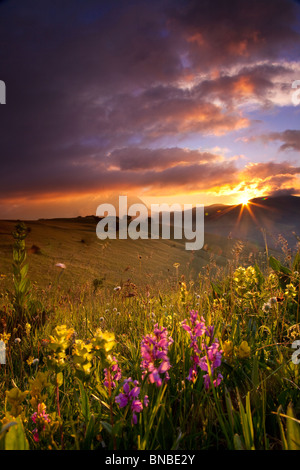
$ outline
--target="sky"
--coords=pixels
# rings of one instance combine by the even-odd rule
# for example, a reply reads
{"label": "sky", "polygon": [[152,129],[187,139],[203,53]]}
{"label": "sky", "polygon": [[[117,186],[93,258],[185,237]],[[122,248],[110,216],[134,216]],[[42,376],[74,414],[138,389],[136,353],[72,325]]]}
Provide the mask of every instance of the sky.
{"label": "sky", "polygon": [[146,203],[236,204],[248,198],[286,194],[300,195],[300,2],[295,0],[144,0],[5,0],[0,2],[0,79],[5,83],[6,103],[0,105],[0,219],[26,219],[82,216],[96,213],[97,206],[121,195],[140,199]]}

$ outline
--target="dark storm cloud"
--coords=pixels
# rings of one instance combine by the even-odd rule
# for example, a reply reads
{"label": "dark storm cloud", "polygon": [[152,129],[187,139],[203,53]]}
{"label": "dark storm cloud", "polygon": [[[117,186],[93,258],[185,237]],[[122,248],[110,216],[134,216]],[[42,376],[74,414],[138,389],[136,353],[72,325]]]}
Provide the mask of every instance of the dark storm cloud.
{"label": "dark storm cloud", "polygon": [[[209,1],[100,1],[87,0],[83,2],[48,0],[12,1],[0,4],[1,78],[7,85],[7,104],[0,107],[1,197],[20,197],[26,194],[54,195],[110,188],[161,188],[165,187],[208,188],[234,181],[238,172],[232,163],[220,162],[217,155],[180,150],[174,147],[151,150],[161,139],[192,134],[221,134],[250,125],[250,121],[234,109],[231,104],[252,95],[264,100],[268,89],[272,88],[272,74],[285,72],[284,68],[256,64],[257,60],[277,59],[287,49],[291,57],[297,57],[299,36],[293,26],[296,15],[296,4],[289,0],[232,1]],[[212,77],[188,89],[179,83],[204,72]],[[223,107],[212,100],[221,97],[227,106]],[[234,65],[238,66],[236,72],[230,74],[225,69]]]}
{"label": "dark storm cloud", "polygon": [[188,53],[189,60],[193,66],[199,68],[226,65],[236,62],[238,58],[241,63],[247,63],[250,57],[252,61],[268,58],[273,59],[278,58],[287,47],[296,56],[299,43],[299,36],[293,27],[296,21],[297,14],[296,5],[292,2],[284,0],[254,0],[250,2],[245,0],[234,0],[229,2],[225,0],[216,0],[212,2],[208,0],[192,0],[188,2],[182,1],[171,13],[171,23],[174,30],[181,34],[190,45]]}

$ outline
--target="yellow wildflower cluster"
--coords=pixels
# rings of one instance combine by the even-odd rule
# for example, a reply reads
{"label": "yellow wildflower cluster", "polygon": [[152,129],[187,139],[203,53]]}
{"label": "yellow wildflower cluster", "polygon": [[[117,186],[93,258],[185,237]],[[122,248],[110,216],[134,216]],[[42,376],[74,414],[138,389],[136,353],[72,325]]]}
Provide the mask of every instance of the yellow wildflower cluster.
{"label": "yellow wildflower cluster", "polygon": [[5,333],[5,332],[1,334],[0,335],[0,341],[2,341],[6,344],[7,344],[11,336],[11,334],[9,333]]}
{"label": "yellow wildflower cluster", "polygon": [[10,410],[10,414],[14,417],[16,417],[20,415],[23,410],[23,408],[21,404],[24,400],[29,392],[27,391],[22,392],[19,388],[15,387],[10,390],[6,392],[6,399],[9,404],[11,408]]}
{"label": "yellow wildflower cluster", "polygon": [[250,266],[248,268],[240,267],[236,270],[233,276],[234,286],[237,294],[243,297],[253,297],[254,292],[258,283],[257,273],[254,267]]}
{"label": "yellow wildflower cluster", "polygon": [[251,351],[247,341],[242,341],[240,345],[238,347],[234,347],[232,340],[228,340],[224,342],[222,346],[224,357],[228,358],[232,358],[234,354],[240,359],[244,359],[249,357]]}
{"label": "yellow wildflower cluster", "polygon": [[33,407],[33,408],[37,409],[37,407],[40,402],[44,402],[46,399],[46,393],[43,393],[45,390],[50,384],[48,381],[48,377],[49,373],[47,372],[38,372],[35,379],[29,379],[30,387],[30,392],[31,398],[30,402]]}
{"label": "yellow wildflower cluster", "polygon": [[293,299],[297,294],[297,290],[293,283],[289,283],[291,284],[287,284],[286,287],[284,294],[285,297],[289,299]]}
{"label": "yellow wildflower cluster", "polygon": [[81,340],[76,340],[73,349],[73,362],[75,367],[79,373],[81,372],[84,374],[89,374],[92,364],[93,354],[92,350],[93,346],[92,343],[86,343]]}
{"label": "yellow wildflower cluster", "polygon": [[70,347],[72,343],[72,339],[75,333],[73,328],[67,328],[66,325],[58,325],[54,330],[54,334],[50,336],[50,340],[48,344],[48,348],[52,351],[52,354],[48,356],[48,362],[50,367],[59,368],[64,365],[66,356],[66,349]]}
{"label": "yellow wildflower cluster", "polygon": [[27,323],[26,322],[25,328],[25,332],[28,337],[30,334],[31,328],[31,324]]}
{"label": "yellow wildflower cluster", "polygon": [[48,356],[48,363],[50,367],[57,369],[62,368],[67,357],[67,351],[69,348],[69,356],[72,357],[72,362],[80,378],[83,378],[90,373],[94,356],[96,356],[102,361],[103,365],[109,363],[109,357],[108,353],[113,349],[116,343],[114,334],[109,332],[103,332],[100,328],[96,330],[95,334],[91,340],[84,341],[80,339],[75,339],[75,331],[71,328],[67,329],[66,325],[60,325],[55,328],[54,333],[50,337],[50,341],[47,347],[53,353]]}

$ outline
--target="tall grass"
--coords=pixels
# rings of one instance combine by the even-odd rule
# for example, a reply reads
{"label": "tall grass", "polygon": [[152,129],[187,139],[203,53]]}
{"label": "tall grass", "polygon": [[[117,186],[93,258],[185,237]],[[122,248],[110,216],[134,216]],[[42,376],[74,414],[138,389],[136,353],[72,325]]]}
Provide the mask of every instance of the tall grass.
{"label": "tall grass", "polygon": [[[221,272],[213,262],[200,274],[197,282],[186,283],[180,275],[179,265],[175,267],[176,285],[152,294],[136,290],[131,297],[125,289],[113,290],[98,289],[85,285],[66,291],[61,288],[59,280],[44,291],[22,280],[26,277],[24,237],[14,253],[14,291],[1,294],[1,340],[6,346],[6,364],[0,365],[0,448],[5,449],[162,449],[166,450],[243,449],[248,450],[299,449],[300,435],[298,400],[300,383],[298,365],[292,361],[292,343],[299,338],[300,255],[296,253],[285,263],[269,256],[267,266],[253,262],[250,266],[240,262],[242,246],[236,247],[233,261]],[[152,336],[156,328],[166,328],[170,341],[167,350],[170,367],[167,378],[162,366],[161,384],[151,378],[151,369],[143,375],[141,346],[144,336]],[[195,362],[189,331],[182,326],[191,324],[191,311],[197,312],[197,322],[204,322],[208,334],[199,334],[194,345],[207,365],[206,371],[198,365],[191,380],[191,368]],[[217,368],[209,358],[209,347],[218,342],[222,362]],[[219,372],[223,379],[214,386]]]}

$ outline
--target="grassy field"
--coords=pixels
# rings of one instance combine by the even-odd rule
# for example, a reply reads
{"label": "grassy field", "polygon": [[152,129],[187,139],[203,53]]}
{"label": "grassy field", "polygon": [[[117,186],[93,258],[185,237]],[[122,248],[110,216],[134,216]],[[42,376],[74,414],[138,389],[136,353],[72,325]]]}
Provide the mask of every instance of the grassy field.
{"label": "grassy field", "polygon": [[[204,272],[208,264],[224,269],[228,264],[228,260],[233,260],[239,259],[241,263],[258,258],[261,263],[267,261],[262,254],[264,246],[263,237],[261,237],[261,244],[245,243],[214,234],[205,234],[205,243],[203,249],[193,252],[184,250],[184,240],[130,240],[99,240],[96,235],[96,222],[91,218],[79,218],[77,219],[60,219],[33,221],[26,222],[29,231],[26,241],[27,259],[29,267],[28,273],[32,283],[36,283],[39,288],[46,288],[51,284],[56,284],[58,275],[60,275],[59,283],[62,288],[69,289],[80,286],[89,285],[94,286],[94,281],[108,290],[129,280],[144,289],[148,284],[153,289],[162,289],[162,283],[176,285],[178,274],[184,275],[187,280],[197,280],[199,273]],[[4,274],[2,286],[5,288],[11,286],[12,274],[12,253],[13,239],[11,235],[17,221],[0,221],[0,274]],[[62,262],[66,267],[62,275],[55,265]],[[179,270],[174,269],[174,263],[180,263]]]}
{"label": "grassy field", "polygon": [[[95,224],[81,221],[53,220],[26,223],[29,233],[20,225],[12,238],[13,222],[1,222],[1,310],[0,339],[5,349],[5,364],[0,365],[0,449],[154,450],[300,449],[298,350],[291,347],[299,338],[300,252],[283,252],[280,257],[250,245],[216,236],[206,236],[205,249],[194,253],[186,252],[182,242],[162,240],[100,242],[95,235]],[[65,263],[66,269],[59,267],[57,263]]]}

